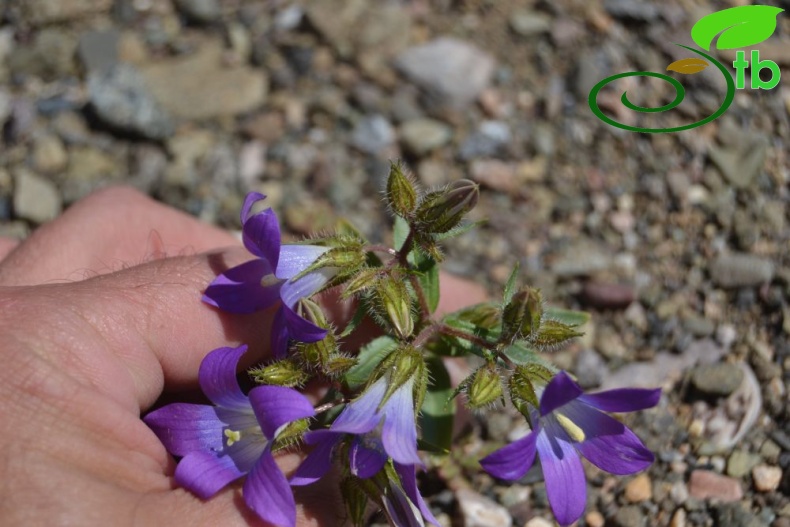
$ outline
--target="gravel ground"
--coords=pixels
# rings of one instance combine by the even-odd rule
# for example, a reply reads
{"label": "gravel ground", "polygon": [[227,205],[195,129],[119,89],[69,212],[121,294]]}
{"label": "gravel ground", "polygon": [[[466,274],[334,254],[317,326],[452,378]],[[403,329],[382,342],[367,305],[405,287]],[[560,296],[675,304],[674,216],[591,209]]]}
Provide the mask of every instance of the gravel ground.
{"label": "gravel ground", "polygon": [[[585,100],[592,85],[610,74],[635,70],[661,71],[682,56],[671,42],[689,42],[690,25],[706,13],[747,2],[591,0],[402,0],[398,1],[320,0],[6,0],[0,35],[0,119],[4,123],[0,165],[0,235],[22,237],[95,188],[123,182],[212,223],[234,228],[245,192],[264,191],[295,237],[321,230],[342,216],[350,218],[374,241],[386,241],[380,193],[390,159],[403,158],[425,185],[436,186],[467,176],[484,188],[475,217],[489,220],[483,228],[452,242],[446,267],[500,292],[513,264],[520,261],[523,281],[539,287],[556,304],[593,312],[585,337],[553,358],[591,389],[630,385],[663,386],[666,392],[658,408],[629,417],[628,422],[657,454],[657,462],[643,475],[617,479],[588,466],[588,511],[580,525],[790,526],[790,432],[788,384],[790,377],[790,157],[790,80],[770,91],[740,90],[726,115],[708,125],[681,133],[646,135],[620,131],[594,118]],[[470,417],[459,435],[457,452],[422,476],[422,488],[438,517],[445,525],[538,527],[553,524],[539,470],[508,486],[479,472],[475,459],[525,432],[521,419],[506,410],[484,418]],[[723,82],[702,73],[686,82],[688,99],[677,111],[653,117],[664,126],[675,126],[713,113],[723,96]],[[785,14],[764,50],[790,78],[790,17]],[[664,86],[645,82],[637,92],[643,104],[661,105],[670,96]]]}

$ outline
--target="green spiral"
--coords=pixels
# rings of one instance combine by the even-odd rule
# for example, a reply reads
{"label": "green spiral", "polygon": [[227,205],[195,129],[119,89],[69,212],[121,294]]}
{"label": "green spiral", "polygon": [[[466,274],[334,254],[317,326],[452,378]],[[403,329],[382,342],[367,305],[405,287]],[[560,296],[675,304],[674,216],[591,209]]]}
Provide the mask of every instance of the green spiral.
{"label": "green spiral", "polygon": [[674,100],[667,104],[656,108],[647,108],[636,105],[630,102],[627,97],[627,93],[623,92],[621,99],[623,105],[632,110],[644,113],[650,113],[661,112],[673,109],[682,102],[685,96],[685,90],[679,81],[665,74],[652,72],[629,72],[618,74],[605,78],[593,87],[588,97],[588,102],[591,109],[597,117],[608,124],[624,130],[646,133],[653,133],[676,132],[686,130],[707,124],[722,115],[729,107],[734,99],[735,91],[734,81],[724,66],[717,60],[702,51],[680,44],[676,44],[705,58],[715,65],[723,75],[727,83],[727,94],[722,104],[715,113],[705,118],[690,124],[668,128],[647,128],[632,126],[617,122],[604,114],[597,104],[597,96],[601,89],[608,83],[621,78],[635,76],[645,76],[659,78],[668,82],[675,88],[676,94]]}

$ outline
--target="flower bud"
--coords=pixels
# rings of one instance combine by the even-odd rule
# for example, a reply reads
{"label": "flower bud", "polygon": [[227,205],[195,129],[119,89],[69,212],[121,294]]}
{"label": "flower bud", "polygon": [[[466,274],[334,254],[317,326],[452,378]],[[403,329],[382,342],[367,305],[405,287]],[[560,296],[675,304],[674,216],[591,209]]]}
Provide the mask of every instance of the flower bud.
{"label": "flower bud", "polygon": [[469,407],[475,409],[484,407],[502,398],[503,392],[501,378],[494,365],[488,364],[480,368],[475,372],[472,380],[469,384],[467,390],[467,400]]}
{"label": "flower bud", "polygon": [[399,162],[391,164],[389,175],[386,187],[386,199],[393,212],[398,215],[405,218],[411,216],[414,212],[417,202],[417,193],[413,183],[410,178],[403,173],[402,166]]}
{"label": "flower bud", "polygon": [[502,316],[502,334],[500,338],[501,342],[509,342],[515,339],[528,338],[538,331],[543,315],[542,296],[539,290],[526,287],[514,294],[509,303],[505,306]]}
{"label": "flower bud", "polygon": [[338,378],[345,374],[349,370],[357,364],[357,358],[352,357],[341,354],[332,354],[324,366],[323,370],[326,375],[331,378]]}
{"label": "flower bud", "polygon": [[348,512],[348,518],[353,526],[359,526],[364,525],[368,502],[368,498],[366,492],[361,488],[359,478],[344,478],[340,483],[342,497]]}
{"label": "flower bud", "polygon": [[290,359],[286,359],[270,364],[266,366],[252,369],[249,372],[251,376],[257,383],[265,385],[273,385],[289,387],[301,386],[308,380],[308,376],[297,363]]}
{"label": "flower bud", "polygon": [[569,325],[553,320],[544,320],[537,333],[532,341],[533,346],[543,349],[554,349],[560,346],[569,340],[583,335],[583,333],[576,330],[574,326]]}
{"label": "flower bud", "polygon": [[[377,374],[372,375],[372,379],[376,379],[384,375],[388,375],[388,384],[382,401],[387,401],[392,394],[405,384],[410,382],[414,390],[419,392],[421,386],[427,382],[427,371],[424,358],[418,350],[409,345],[404,345],[390,354],[379,366]],[[421,403],[420,392],[415,402]]]}
{"label": "flower bud", "polygon": [[380,269],[374,268],[368,268],[360,270],[357,275],[352,278],[347,282],[342,294],[341,298],[349,298],[356,294],[361,292],[374,286],[379,277]]}
{"label": "flower bud", "polygon": [[402,339],[410,337],[414,329],[414,323],[411,310],[411,298],[407,287],[404,281],[389,275],[379,280],[374,289],[378,307],[397,335]]}
{"label": "flower bud", "polygon": [[295,445],[301,441],[304,434],[309,428],[310,424],[310,420],[307,417],[302,419],[298,419],[290,422],[280,429],[274,441],[273,447],[273,451],[284,449]]}
{"label": "flower bud", "polygon": [[417,218],[423,225],[426,231],[432,233],[444,233],[457,226],[466,214],[476,206],[479,198],[479,186],[472,181],[463,179],[452,183],[444,190],[429,193],[422,201],[416,212]]}

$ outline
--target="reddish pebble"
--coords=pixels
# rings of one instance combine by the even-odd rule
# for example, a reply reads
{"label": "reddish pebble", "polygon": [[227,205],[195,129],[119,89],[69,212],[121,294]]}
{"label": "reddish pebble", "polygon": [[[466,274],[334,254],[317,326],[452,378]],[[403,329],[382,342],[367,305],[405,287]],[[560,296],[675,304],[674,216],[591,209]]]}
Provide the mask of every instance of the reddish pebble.
{"label": "reddish pebble", "polygon": [[587,282],[584,286],[582,294],[583,300],[589,305],[593,307],[605,309],[621,309],[630,305],[634,300],[634,289],[629,285],[607,283]]}
{"label": "reddish pebble", "polygon": [[739,480],[706,470],[694,470],[691,474],[688,488],[691,497],[702,500],[708,500],[723,502],[730,502],[737,501],[743,498],[743,490]]}

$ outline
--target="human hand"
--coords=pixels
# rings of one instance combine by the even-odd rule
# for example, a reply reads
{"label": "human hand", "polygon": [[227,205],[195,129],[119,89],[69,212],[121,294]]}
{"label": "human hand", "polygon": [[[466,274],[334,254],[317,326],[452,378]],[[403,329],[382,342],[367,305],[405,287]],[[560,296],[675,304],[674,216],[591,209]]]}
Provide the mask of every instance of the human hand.
{"label": "human hand", "polygon": [[[256,357],[265,356],[267,314],[226,316],[199,301],[204,288],[218,273],[250,257],[233,236],[155,202],[134,191],[118,188],[101,191],[72,206],[63,216],[39,229],[0,263],[0,349],[5,367],[0,373],[0,471],[0,523],[104,525],[212,524],[249,525],[258,521],[244,506],[238,486],[231,486],[206,503],[172,484],[173,462],[158,439],[139,418],[165,392],[196,388],[199,363],[212,348],[249,342]],[[340,515],[336,486],[324,482],[297,490],[298,525],[334,525]],[[442,310],[482,301],[483,291],[449,277],[443,277]],[[296,453],[277,458],[286,473],[299,462]],[[0,251],[12,247],[4,242]]]}

